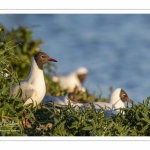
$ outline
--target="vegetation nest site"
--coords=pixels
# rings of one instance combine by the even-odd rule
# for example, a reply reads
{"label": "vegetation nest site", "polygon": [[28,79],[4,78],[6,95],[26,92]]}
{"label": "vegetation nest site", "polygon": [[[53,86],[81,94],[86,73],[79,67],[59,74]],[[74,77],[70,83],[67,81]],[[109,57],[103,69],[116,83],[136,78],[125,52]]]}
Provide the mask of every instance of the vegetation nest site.
{"label": "vegetation nest site", "polygon": [[[12,29],[11,31],[7,31],[4,26],[0,25],[0,30],[0,83],[0,135],[3,136],[150,136],[150,109],[149,105],[150,97],[141,103],[133,104],[130,109],[129,107],[120,109],[120,111],[117,115],[113,115],[110,117],[105,117],[103,108],[98,111],[97,112],[93,104],[91,104],[91,108],[79,108],[76,112],[76,108],[70,104],[68,106],[62,107],[58,109],[54,104],[50,105],[45,104],[41,103],[41,104],[34,108],[33,108],[31,104],[27,106],[23,106],[23,102],[20,101],[22,93],[21,88],[15,96],[12,95],[12,86],[19,83],[26,78],[26,76],[29,72],[29,61],[32,57],[35,52],[40,50],[39,48],[43,41],[39,39],[34,41],[32,38],[32,32],[29,28],[21,26],[17,28]],[[50,64],[46,64],[44,70],[45,80],[47,89],[47,93],[56,96],[62,96],[66,95],[67,91],[61,89],[58,83],[54,83],[49,75],[50,74],[55,74],[57,69],[56,65]],[[83,94],[78,91],[76,91],[80,98],[80,99],[85,101],[91,97],[90,101],[107,101],[107,98],[96,97],[95,95],[89,95],[88,92]],[[29,126],[27,127],[22,124],[23,118],[28,122]],[[24,70],[23,74],[20,70]]]}

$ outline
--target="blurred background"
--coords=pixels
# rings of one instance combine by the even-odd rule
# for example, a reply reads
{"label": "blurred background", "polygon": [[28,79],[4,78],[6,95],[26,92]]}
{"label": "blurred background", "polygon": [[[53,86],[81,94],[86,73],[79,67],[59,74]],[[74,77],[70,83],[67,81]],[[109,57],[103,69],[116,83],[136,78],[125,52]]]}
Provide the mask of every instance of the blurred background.
{"label": "blurred background", "polygon": [[45,43],[40,48],[45,52],[58,61],[57,64],[57,74],[67,74],[82,66],[87,68],[89,72],[84,85],[91,93],[94,92],[98,95],[102,90],[102,97],[107,97],[110,93],[109,88],[111,85],[114,89],[119,87],[123,88],[134,102],[141,102],[150,96],[150,85],[149,81],[150,71],[150,14],[1,14],[0,19],[0,24],[3,24],[6,28],[10,30],[21,25],[31,28],[33,32],[33,39],[41,39]]}

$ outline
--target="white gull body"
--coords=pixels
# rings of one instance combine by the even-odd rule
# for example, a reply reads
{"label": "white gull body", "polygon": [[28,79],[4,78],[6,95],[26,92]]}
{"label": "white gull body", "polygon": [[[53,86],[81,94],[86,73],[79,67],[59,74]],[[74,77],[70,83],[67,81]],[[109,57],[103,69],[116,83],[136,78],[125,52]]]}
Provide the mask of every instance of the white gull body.
{"label": "white gull body", "polygon": [[[43,99],[45,95],[46,91],[45,81],[44,78],[43,69],[40,69],[36,61],[35,62],[35,58],[32,59],[32,64],[29,76],[28,77],[26,80],[20,83],[20,87],[19,85],[16,85],[13,89],[13,94],[16,95],[16,92],[17,94],[19,88],[23,89],[22,90],[22,99],[27,101],[23,104],[26,105],[30,103],[34,103],[33,104],[34,107],[40,103]],[[46,55],[46,57],[50,60],[46,60],[42,65],[47,62],[51,61],[55,61],[56,63],[56,60],[52,59],[46,54],[43,52],[39,52],[43,55],[41,56]]]}
{"label": "white gull body", "polygon": [[84,105],[82,103],[78,103],[71,101],[68,97],[68,93],[66,96],[62,96],[58,97],[52,96],[48,94],[47,94],[44,96],[43,103],[48,104],[46,103],[52,102],[56,105],[55,106],[61,107],[62,106],[67,106],[69,103],[70,101],[71,106],[79,106],[80,107]]}
{"label": "white gull body", "polygon": [[78,87],[78,89],[84,92],[87,90],[83,87],[83,86],[79,78],[77,77],[83,74],[86,74],[87,76],[88,71],[85,67],[81,67],[79,68],[75,71],[74,71],[67,75],[66,76],[64,75],[53,76],[52,79],[54,82],[59,82],[60,85],[62,89],[68,89],[68,92],[73,92],[75,87]]}

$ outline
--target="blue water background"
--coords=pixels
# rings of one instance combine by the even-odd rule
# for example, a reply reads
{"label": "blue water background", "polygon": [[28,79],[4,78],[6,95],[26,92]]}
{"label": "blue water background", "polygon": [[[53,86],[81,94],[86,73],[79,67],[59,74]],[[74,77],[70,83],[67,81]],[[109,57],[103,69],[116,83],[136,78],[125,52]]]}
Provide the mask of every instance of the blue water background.
{"label": "blue water background", "polygon": [[109,93],[109,88],[111,85],[114,89],[120,87],[124,89],[132,100],[136,102],[141,102],[150,96],[150,26],[150,14],[1,14],[0,19],[0,23],[10,30],[14,27],[18,27],[20,25],[30,27],[33,32],[33,39],[42,39],[45,44],[41,47],[42,51],[46,52],[53,58],[58,60],[57,65],[57,72],[60,74],[67,74],[81,66],[85,67],[90,71],[84,85],[91,93],[95,92],[98,96],[100,89],[103,91],[102,97],[108,97]]}

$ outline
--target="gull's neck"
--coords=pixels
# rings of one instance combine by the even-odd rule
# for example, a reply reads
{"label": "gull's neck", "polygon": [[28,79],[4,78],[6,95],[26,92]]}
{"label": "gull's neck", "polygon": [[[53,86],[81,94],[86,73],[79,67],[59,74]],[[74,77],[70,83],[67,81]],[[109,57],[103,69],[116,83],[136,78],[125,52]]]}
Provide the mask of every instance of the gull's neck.
{"label": "gull's neck", "polygon": [[117,106],[118,105],[123,107],[124,106],[125,106],[124,102],[120,101],[122,100],[120,99],[115,103],[113,104]]}
{"label": "gull's neck", "polygon": [[43,70],[39,68],[34,58],[32,60],[32,64],[31,68],[30,73],[27,80],[28,82],[32,82],[36,79],[38,78],[36,77],[43,77]]}
{"label": "gull's neck", "polygon": [[119,99],[115,102],[110,103],[112,104],[113,108],[117,109],[118,108],[125,108],[125,104],[120,100],[122,99]]}

